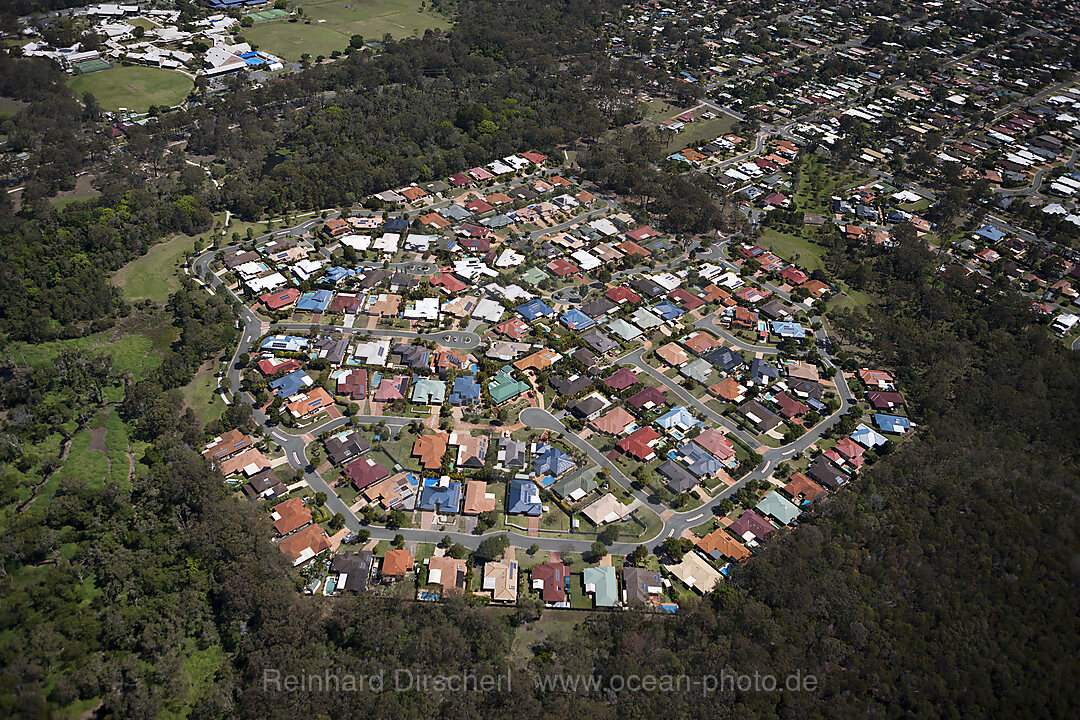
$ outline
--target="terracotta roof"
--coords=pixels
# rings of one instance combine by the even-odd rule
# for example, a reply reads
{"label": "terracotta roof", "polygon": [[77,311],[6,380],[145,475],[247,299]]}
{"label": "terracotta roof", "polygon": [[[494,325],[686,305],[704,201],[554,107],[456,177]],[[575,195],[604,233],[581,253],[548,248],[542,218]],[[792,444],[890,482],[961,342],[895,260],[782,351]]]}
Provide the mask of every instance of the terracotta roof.
{"label": "terracotta roof", "polygon": [[694,439],[697,444],[721,460],[727,460],[735,456],[734,444],[728,439],[724,433],[717,429],[713,428],[708,428],[704,430]]}
{"label": "terracotta roof", "polygon": [[272,521],[279,535],[285,536],[311,522],[312,518],[310,511],[300,498],[290,498],[274,507],[273,514],[279,516]]}
{"label": "terracotta roof", "polygon": [[468,569],[465,559],[457,559],[447,556],[429,558],[429,583],[441,585],[446,591],[465,592],[465,579]]}
{"label": "terracotta roof", "polygon": [[441,470],[443,457],[446,451],[449,438],[449,434],[440,432],[433,434],[423,435],[417,438],[412,451],[412,455],[419,458],[422,466],[427,470]]}
{"label": "terracotta roof", "polygon": [[477,515],[481,513],[490,511],[496,509],[496,499],[486,497],[487,493],[487,483],[481,480],[471,480],[466,483],[463,514],[472,515]]}
{"label": "terracotta roof", "polygon": [[329,539],[324,530],[318,525],[311,525],[282,540],[277,547],[292,561],[294,565],[299,564],[314,556],[330,547]]}
{"label": "terracotta roof", "polygon": [[407,572],[412,570],[414,565],[414,558],[406,548],[388,550],[382,563],[381,574],[384,576],[402,576]]}
{"label": "terracotta roof", "polygon": [[707,554],[716,552],[734,561],[740,561],[748,558],[751,554],[748,548],[741,544],[730,535],[725,528],[719,528],[696,540],[695,545]]}
{"label": "terracotta roof", "polygon": [[712,349],[720,346],[721,344],[717,339],[706,333],[702,332],[695,332],[682,341],[684,345],[699,354],[704,354]]}
{"label": "terracotta roof", "polygon": [[682,347],[673,342],[669,342],[656,350],[656,354],[667,363],[674,366],[680,366],[688,361],[689,357]]}
{"label": "terracotta roof", "polygon": [[745,390],[737,381],[729,377],[707,388],[709,392],[714,395],[730,402],[735,402],[742,398]]}
{"label": "terracotta roof", "polygon": [[630,425],[636,420],[630,413],[620,406],[616,406],[605,414],[590,423],[590,427],[600,432],[612,435],[616,435],[620,434]]}
{"label": "terracotta roof", "polygon": [[233,429],[224,433],[213,442],[202,453],[204,457],[212,462],[221,460],[249,447],[252,442],[250,437],[238,429]]}
{"label": "terracotta roof", "polygon": [[794,499],[798,499],[801,497],[812,502],[828,493],[825,489],[800,472],[792,473],[788,483],[783,488],[786,493]]}

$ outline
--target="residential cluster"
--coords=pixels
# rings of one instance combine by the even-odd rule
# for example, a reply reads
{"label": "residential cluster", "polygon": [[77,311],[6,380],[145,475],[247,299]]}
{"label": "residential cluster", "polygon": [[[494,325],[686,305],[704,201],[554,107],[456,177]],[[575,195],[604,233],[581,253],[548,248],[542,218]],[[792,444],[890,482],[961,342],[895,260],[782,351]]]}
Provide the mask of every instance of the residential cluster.
{"label": "residential cluster", "polygon": [[[360,589],[426,600],[457,592],[500,604],[532,592],[551,607],[640,607],[672,612],[686,593],[706,592],[773,531],[794,524],[810,503],[849,482],[862,465],[913,427],[888,374],[866,370],[874,384],[850,427],[835,437],[821,425],[850,401],[847,379],[827,358],[828,340],[813,317],[839,290],[804,268],[751,242],[699,251],[698,262],[688,260],[683,240],[657,230],[537,152],[524,152],[435,181],[383,191],[350,208],[217,252],[203,278],[217,280],[256,311],[258,335],[249,345],[235,391],[247,392],[267,426],[262,439],[231,430],[206,451],[239,492],[271,509],[279,547],[325,595]],[[506,548],[495,560],[478,562],[449,538],[504,533],[590,546],[579,554]],[[683,516],[725,497],[724,513],[683,529],[662,558],[612,554],[607,546],[655,539],[672,511]],[[422,539],[391,543],[345,527],[350,515],[371,527],[407,531]],[[757,474],[760,459],[786,447],[784,467]]]}

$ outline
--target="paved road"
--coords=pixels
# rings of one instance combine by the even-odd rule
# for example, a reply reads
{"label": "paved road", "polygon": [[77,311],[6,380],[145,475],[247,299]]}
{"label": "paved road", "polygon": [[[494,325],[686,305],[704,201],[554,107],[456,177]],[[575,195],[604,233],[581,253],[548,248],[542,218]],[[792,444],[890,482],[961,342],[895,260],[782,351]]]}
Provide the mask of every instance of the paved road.
{"label": "paved road", "polygon": [[631,490],[635,498],[658,514],[664,513],[668,509],[661,504],[655,502],[645,493],[632,487],[632,481],[614,464],[592,445],[567,428],[561,421],[546,410],[538,408],[524,408],[519,415],[519,421],[530,428],[550,430],[560,434],[568,442],[583,452],[596,464],[608,470],[615,482],[623,488]]}
{"label": "paved road", "polygon": [[642,347],[620,358],[620,362],[630,364],[664,385],[687,405],[727,430],[753,449],[759,446],[758,441],[743,431],[732,421],[710,408],[691,394],[677,382],[671,379],[643,360],[643,356],[646,350]]}
{"label": "paved road", "polygon": [[765,354],[778,354],[776,348],[771,346],[766,346],[749,343],[739,338],[716,324],[714,315],[708,315],[696,322],[695,326],[706,330],[719,336],[729,343],[744,351],[751,352],[759,352]]}

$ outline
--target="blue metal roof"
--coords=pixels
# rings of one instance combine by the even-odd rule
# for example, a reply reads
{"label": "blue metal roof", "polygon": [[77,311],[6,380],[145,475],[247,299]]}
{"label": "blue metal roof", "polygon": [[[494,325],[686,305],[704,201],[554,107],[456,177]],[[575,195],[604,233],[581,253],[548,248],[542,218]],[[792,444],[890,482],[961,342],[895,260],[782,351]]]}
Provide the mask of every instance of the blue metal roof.
{"label": "blue metal roof", "polygon": [[517,307],[516,311],[523,316],[526,320],[531,321],[539,317],[554,314],[554,309],[538,298],[529,301]]}
{"label": "blue metal roof", "polygon": [[306,293],[298,300],[296,309],[300,311],[315,312],[324,312],[331,302],[334,294],[328,290],[317,290]]}
{"label": "blue metal roof", "polygon": [[522,514],[532,516],[540,516],[542,512],[542,504],[539,493],[539,488],[534,482],[526,480],[512,479],[509,486],[508,497],[508,514]]}
{"label": "blue metal roof", "polygon": [[589,328],[595,324],[594,320],[586,315],[580,310],[576,308],[571,308],[562,314],[560,318],[562,323],[572,330],[583,330]]}

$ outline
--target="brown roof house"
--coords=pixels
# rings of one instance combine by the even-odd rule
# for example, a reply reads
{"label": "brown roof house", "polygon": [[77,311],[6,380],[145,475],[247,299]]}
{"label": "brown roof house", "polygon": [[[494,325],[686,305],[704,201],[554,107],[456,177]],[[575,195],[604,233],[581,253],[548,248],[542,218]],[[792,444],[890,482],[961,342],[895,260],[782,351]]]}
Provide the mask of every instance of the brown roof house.
{"label": "brown roof house", "polygon": [[450,592],[462,594],[465,592],[468,567],[465,559],[457,559],[447,556],[431,557],[428,562],[428,583],[441,586],[445,592]]}
{"label": "brown roof house", "polygon": [[408,572],[412,571],[414,564],[414,558],[410,551],[404,548],[388,550],[384,558],[380,574],[383,582],[394,582],[403,580]]}
{"label": "brown roof house", "polygon": [[487,483],[481,480],[471,480],[466,483],[463,514],[470,515],[478,515],[484,512],[488,512],[496,509],[496,494],[487,492]]}
{"label": "brown roof house", "polygon": [[436,433],[419,436],[414,443],[412,455],[418,458],[423,468],[430,471],[436,471],[441,469],[444,457],[450,437],[449,433],[437,432]]}
{"label": "brown roof house", "polygon": [[307,562],[323,551],[330,548],[329,539],[324,530],[318,525],[310,525],[285,538],[279,543],[279,548],[291,561],[294,566],[299,566]]}
{"label": "brown roof house", "polygon": [[290,498],[274,507],[270,517],[279,535],[286,536],[302,527],[311,523],[312,517],[310,511],[300,498]]}
{"label": "brown roof house", "polygon": [[598,418],[590,422],[590,427],[599,432],[614,436],[621,435],[636,422],[634,417],[621,406],[615,406],[614,408]]}

